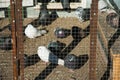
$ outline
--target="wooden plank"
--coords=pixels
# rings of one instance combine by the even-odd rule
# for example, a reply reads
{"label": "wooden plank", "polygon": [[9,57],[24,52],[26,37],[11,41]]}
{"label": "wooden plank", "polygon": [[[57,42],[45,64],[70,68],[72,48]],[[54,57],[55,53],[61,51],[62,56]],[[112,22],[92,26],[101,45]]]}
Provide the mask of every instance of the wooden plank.
{"label": "wooden plank", "polygon": [[96,59],[97,63],[96,61],[97,67],[96,65],[97,69],[97,80],[100,80],[101,78],[104,74],[104,73],[107,69],[107,65],[108,61],[106,55],[104,54],[106,54],[102,47],[101,42],[97,37],[97,50],[96,54],[97,60]]}
{"label": "wooden plank", "polygon": [[108,43],[107,38],[106,38],[101,26],[99,22],[98,23],[98,30],[100,34],[102,40],[105,46],[105,48],[108,48]]}
{"label": "wooden plank", "polygon": [[[10,4],[10,0],[1,0],[0,3],[0,8],[7,8]],[[22,3],[24,7],[33,6],[34,3],[33,0],[28,0],[30,1],[26,0],[23,0]]]}
{"label": "wooden plank", "polygon": [[89,63],[89,73],[90,71],[89,76],[89,80],[97,80],[97,76],[96,71],[97,67],[96,66],[96,54],[97,40],[97,29],[98,15],[98,0],[92,0],[91,11],[90,17],[91,15],[90,24],[90,56],[89,60],[90,58]]}
{"label": "wooden plank", "polygon": [[20,74],[20,80],[24,80],[24,54],[23,41],[23,25],[22,12],[22,0],[17,0],[16,3],[15,8],[15,12],[16,16],[15,14],[16,20],[16,31],[17,45],[17,53],[20,61],[20,65],[17,66],[21,68],[19,68]]}
{"label": "wooden plank", "polygon": [[10,0],[11,14],[11,18],[10,22],[12,27],[12,45],[13,51],[12,49],[13,57],[13,80],[18,80],[18,73],[17,60],[17,47],[16,34],[16,26],[15,22],[16,24],[15,19],[15,4],[14,0]]}
{"label": "wooden plank", "polygon": [[120,80],[120,54],[113,54],[113,80]]}
{"label": "wooden plank", "polygon": [[[48,3],[47,8],[48,9],[63,9],[62,4],[60,3]],[[78,7],[82,7],[82,4],[80,3],[70,3],[71,10],[72,9],[76,9]],[[36,10],[40,10],[40,7],[41,3],[37,3],[39,4],[35,6],[34,9]]]}

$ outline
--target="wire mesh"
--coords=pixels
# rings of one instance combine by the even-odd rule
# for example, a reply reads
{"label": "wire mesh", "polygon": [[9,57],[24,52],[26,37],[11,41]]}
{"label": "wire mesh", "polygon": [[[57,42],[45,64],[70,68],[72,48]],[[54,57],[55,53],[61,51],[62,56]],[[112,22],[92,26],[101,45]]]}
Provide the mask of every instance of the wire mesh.
{"label": "wire mesh", "polygon": [[115,0],[98,0],[98,6],[97,5],[97,0],[28,0],[30,1],[24,0],[18,0],[14,2],[14,0],[0,0],[0,80],[14,80],[18,79],[19,80],[95,80],[119,80],[120,76],[119,75],[119,35],[119,4],[118,6],[119,1]]}
{"label": "wire mesh", "polygon": [[12,54],[12,43],[11,38],[12,40],[11,36],[10,25],[10,18],[9,14],[8,14],[10,10],[8,9],[9,8],[4,6],[8,5],[10,4],[6,4],[11,2],[9,0],[3,1],[5,0],[0,0],[0,80],[11,80],[13,77],[13,69]]}

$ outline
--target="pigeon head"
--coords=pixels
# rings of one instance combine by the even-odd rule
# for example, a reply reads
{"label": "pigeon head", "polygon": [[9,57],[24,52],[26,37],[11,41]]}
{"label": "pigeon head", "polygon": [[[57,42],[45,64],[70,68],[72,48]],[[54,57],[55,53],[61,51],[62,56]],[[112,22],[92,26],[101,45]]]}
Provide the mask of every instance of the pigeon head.
{"label": "pigeon head", "polygon": [[76,69],[77,68],[79,63],[78,58],[78,57],[73,54],[69,54],[65,57],[64,62],[65,60],[65,64],[64,64],[67,68],[72,69]]}
{"label": "pigeon head", "polygon": [[58,38],[66,38],[69,34],[70,36],[70,30],[58,27],[54,30],[55,37],[56,36]]}
{"label": "pigeon head", "polygon": [[85,9],[81,7],[77,7],[79,8],[76,8],[75,13],[80,21],[82,22],[88,20],[89,20],[90,16],[90,9]]}
{"label": "pigeon head", "polygon": [[43,50],[47,48],[44,46],[40,46],[39,45],[38,50]]}
{"label": "pigeon head", "polygon": [[99,0],[98,5],[98,10],[99,8],[100,12],[104,12],[107,11],[108,5],[107,7],[107,3],[103,0]]}
{"label": "pigeon head", "polygon": [[119,24],[119,16],[115,13],[110,13],[106,16],[106,20],[107,24],[114,28],[118,28]]}
{"label": "pigeon head", "polygon": [[58,41],[50,41],[47,47],[48,47],[48,49],[52,52],[57,53],[61,51],[62,51],[63,47],[64,49],[66,44],[62,43]]}
{"label": "pigeon head", "polygon": [[12,48],[12,40],[10,36],[1,36],[0,39],[0,49],[5,50],[11,50]]}

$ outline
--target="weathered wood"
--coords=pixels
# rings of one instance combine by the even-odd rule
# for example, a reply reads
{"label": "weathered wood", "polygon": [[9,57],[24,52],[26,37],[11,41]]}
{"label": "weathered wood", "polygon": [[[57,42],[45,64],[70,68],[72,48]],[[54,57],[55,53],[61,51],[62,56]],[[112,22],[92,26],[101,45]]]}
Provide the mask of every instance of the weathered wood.
{"label": "weathered wood", "polygon": [[[120,62],[120,59],[119,48],[118,44],[119,46],[119,38],[120,40],[119,36],[117,39],[115,38],[116,37],[112,38],[114,36],[108,36],[111,34],[111,31],[113,35],[116,34],[116,30],[112,29],[113,30],[108,29],[108,27],[111,28],[109,26],[105,25],[107,26],[101,25],[103,23],[99,24],[99,25],[98,29],[99,27],[98,31],[99,31],[101,36],[104,36],[102,37],[101,37],[105,46],[106,43],[106,47],[110,47],[108,44],[110,44],[109,41],[110,40],[111,40],[111,38],[113,39],[116,39],[115,42],[114,41],[114,40],[110,42],[113,42],[115,43],[113,44],[112,44],[111,48],[108,50],[110,51],[109,54],[111,58],[113,64],[112,65],[112,70],[110,74],[111,76],[109,77],[113,79],[111,80],[119,80],[120,78],[120,69],[119,71],[120,65],[119,66]],[[104,32],[107,30],[103,31],[102,29],[104,29],[105,27],[108,31],[109,32]],[[110,37],[110,39],[108,39],[109,37]],[[118,36],[118,34],[116,35]],[[107,34],[109,35],[106,35]]]}
{"label": "weathered wood", "polygon": [[113,80],[120,80],[120,54],[113,54]]}
{"label": "weathered wood", "polygon": [[[0,0],[0,8],[7,8],[10,4],[10,0]],[[24,7],[33,6],[33,0],[28,0],[30,1],[24,0],[22,0],[22,3]]]}
{"label": "weathered wood", "polygon": [[[48,9],[63,9],[62,4],[60,3],[49,3],[47,6]],[[70,8],[72,9],[76,9],[78,7],[82,7],[82,4],[80,3],[70,3]],[[40,3],[33,8],[36,10],[40,10],[40,7],[41,3]]]}
{"label": "weathered wood", "polygon": [[90,24],[90,56],[89,60],[90,58],[89,63],[89,80],[97,80],[97,75],[96,71],[97,67],[96,62],[96,54],[97,50],[96,52],[97,48],[96,50],[97,44],[97,28],[98,24],[97,26],[98,18],[98,0],[92,0],[91,8],[91,12],[90,17],[91,15]]}
{"label": "weathered wood", "polygon": [[13,80],[18,80],[18,73],[17,60],[17,46],[16,33],[16,28],[15,15],[15,4],[14,0],[10,0],[11,16],[10,23],[11,23],[12,29],[12,43],[13,51],[12,49],[13,55]]}
{"label": "weathered wood", "polygon": [[17,0],[16,3],[15,8],[16,6],[15,11],[16,16],[15,14],[16,20],[16,32],[17,46],[17,51],[18,57],[20,61],[20,65],[17,66],[21,68],[19,68],[20,72],[20,80],[24,80],[24,54],[23,41],[23,25],[22,12],[22,0]]}
{"label": "weathered wood", "polygon": [[101,28],[102,24],[101,26],[99,22],[98,23],[98,31],[100,34],[101,40],[102,38],[103,43],[105,46],[105,48],[108,48],[108,42],[106,37],[105,36],[104,32],[102,30],[102,26]]}

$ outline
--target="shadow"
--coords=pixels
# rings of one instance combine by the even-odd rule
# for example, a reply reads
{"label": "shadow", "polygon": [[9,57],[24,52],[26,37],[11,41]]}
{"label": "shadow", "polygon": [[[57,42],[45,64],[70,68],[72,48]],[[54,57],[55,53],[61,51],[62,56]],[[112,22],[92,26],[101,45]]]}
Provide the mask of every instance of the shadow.
{"label": "shadow", "polygon": [[53,69],[57,67],[57,64],[54,64],[50,63],[38,76],[33,80],[45,80],[46,77],[51,73]]}
{"label": "shadow", "polygon": [[78,59],[79,63],[77,67],[75,68],[77,69],[81,68],[88,60],[89,58],[87,54],[83,55],[78,56]]}
{"label": "shadow", "polygon": [[[40,61],[40,59],[37,54],[34,54],[29,56],[26,54],[24,54],[24,61],[23,65],[24,63],[24,68],[28,67],[29,66],[33,65]],[[18,68],[18,75],[20,75],[20,59],[18,59],[17,63],[18,61],[18,66],[17,64]]]}
{"label": "shadow", "polygon": [[26,56],[24,62],[25,60],[25,67],[27,67],[35,64],[40,61],[40,59],[38,55],[39,54],[32,54],[34,55]]}
{"label": "shadow", "polygon": [[0,33],[1,32],[7,29],[11,30],[11,25],[10,24],[6,26],[4,26],[4,27],[0,29]]}
{"label": "shadow", "polygon": [[62,56],[58,56],[59,58],[64,59],[66,55],[70,53],[78,44],[81,40],[82,39],[78,40],[73,40],[61,53],[58,53]]}
{"label": "shadow", "polygon": [[[68,55],[66,54],[68,54],[74,49],[83,38],[78,39],[80,38],[76,39],[77,40],[72,39],[74,40],[66,47],[65,48],[65,49],[59,53],[58,54],[62,55],[57,57],[63,59]],[[33,80],[45,80],[45,79],[53,70],[54,69],[57,67],[57,64],[54,64],[50,63],[38,76]],[[81,54],[78,58],[78,59],[80,62],[80,63],[76,69],[77,69],[83,66],[88,59],[88,55],[82,55],[81,57]],[[87,28],[83,30],[85,33],[85,34],[84,38],[88,36],[89,35],[88,32],[85,31],[89,31],[89,25]]]}
{"label": "shadow", "polygon": [[40,25],[44,26],[49,25],[58,18],[58,15],[56,11],[54,10],[50,12],[52,13],[50,15],[49,13],[49,18],[45,19],[38,19],[41,17],[39,17],[30,23],[28,24],[32,24],[34,27],[38,27]]}
{"label": "shadow", "polygon": [[[108,61],[107,65],[107,69],[104,74],[102,78],[100,79],[103,80],[108,80],[111,75],[110,74],[110,73],[112,69],[112,64],[113,66],[111,57],[110,53],[110,49],[115,42],[119,37],[120,33],[120,25],[119,25],[117,31],[116,31],[108,42],[108,53],[107,57]],[[120,18],[119,20],[119,24],[120,24]]]}
{"label": "shadow", "polygon": [[101,80],[109,80],[110,76],[113,76],[111,75],[110,74],[110,73],[112,69],[112,62],[110,54],[110,51],[107,58],[108,59],[107,68],[107,69],[101,78]]}
{"label": "shadow", "polygon": [[3,80],[3,76],[2,73],[3,75],[2,69],[0,66],[0,80]]}
{"label": "shadow", "polygon": [[73,38],[73,39],[78,40],[85,38],[88,34],[89,35],[90,30],[90,26],[88,24],[87,28],[84,29],[84,30],[76,26],[73,26],[72,29],[71,34]]}
{"label": "shadow", "polygon": [[120,33],[120,27],[119,27],[112,37],[108,42],[108,49],[110,49],[115,42],[119,37]]}

